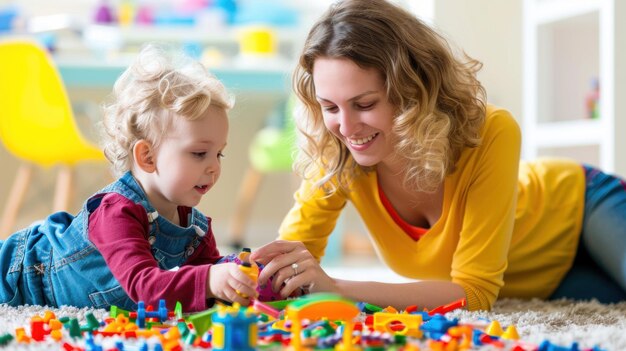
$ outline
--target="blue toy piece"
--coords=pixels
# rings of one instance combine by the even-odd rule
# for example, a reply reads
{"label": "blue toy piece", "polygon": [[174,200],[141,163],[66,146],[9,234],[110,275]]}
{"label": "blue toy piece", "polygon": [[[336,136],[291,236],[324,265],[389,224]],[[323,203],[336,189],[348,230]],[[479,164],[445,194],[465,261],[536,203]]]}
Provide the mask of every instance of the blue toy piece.
{"label": "blue toy piece", "polygon": [[145,304],[143,301],[139,301],[136,313],[137,313],[136,324],[141,328],[146,328],[146,318],[156,318],[161,322],[165,322],[168,318],[168,311],[165,300],[161,299],[159,302],[159,306],[157,311],[146,311]]}
{"label": "blue toy piece", "polygon": [[564,347],[555,345],[551,343],[547,340],[544,340],[540,345],[538,349],[538,351],[581,351],[578,347],[578,343],[574,342],[570,347]]}
{"label": "blue toy piece", "polygon": [[456,318],[449,320],[442,315],[436,313],[431,319],[420,326],[420,330],[424,331],[426,336],[434,340],[439,340],[442,336],[446,334],[449,328],[458,325],[458,318]]}
{"label": "blue toy piece", "polygon": [[115,342],[115,349],[118,351],[125,351],[125,345],[123,341],[119,340]]}
{"label": "blue toy piece", "polygon": [[88,333],[86,337],[85,344],[85,350],[88,351],[103,351],[103,347],[100,345],[96,344],[92,334]]}
{"label": "blue toy piece", "polygon": [[249,310],[245,308],[240,308],[236,303],[233,307],[225,306],[219,306],[217,313],[212,314],[212,349],[216,351],[221,350],[227,350],[250,351],[256,350],[258,334],[257,320],[257,316]]}

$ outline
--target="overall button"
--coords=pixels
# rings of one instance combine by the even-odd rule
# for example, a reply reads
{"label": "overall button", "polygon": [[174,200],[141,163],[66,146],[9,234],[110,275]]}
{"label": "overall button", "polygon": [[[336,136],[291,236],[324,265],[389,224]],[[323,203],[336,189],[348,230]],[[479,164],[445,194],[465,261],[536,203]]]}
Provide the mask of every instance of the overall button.
{"label": "overall button", "polygon": [[195,250],[193,246],[188,246],[186,250],[185,255],[188,257],[192,255]]}

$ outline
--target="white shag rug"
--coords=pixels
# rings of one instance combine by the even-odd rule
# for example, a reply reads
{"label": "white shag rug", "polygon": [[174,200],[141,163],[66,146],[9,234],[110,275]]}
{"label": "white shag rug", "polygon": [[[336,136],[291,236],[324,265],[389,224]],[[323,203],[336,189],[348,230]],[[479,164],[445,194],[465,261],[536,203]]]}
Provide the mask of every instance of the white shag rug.
{"label": "white shag rug", "polygon": [[581,302],[566,300],[549,301],[504,299],[497,302],[491,312],[470,312],[461,310],[453,311],[446,315],[448,318],[457,317],[462,322],[474,321],[480,319],[497,320],[504,330],[509,324],[514,324],[520,336],[520,340],[538,345],[545,340],[562,347],[570,347],[573,342],[578,342],[580,350],[592,349],[595,345],[603,350],[614,351],[626,351],[626,302],[607,305],[598,303],[597,301]]}
{"label": "white shag rug", "polygon": [[[588,302],[577,302],[566,300],[551,301],[549,302],[537,300],[527,301],[507,299],[498,301],[491,312],[471,312],[459,310],[447,314],[448,318],[458,317],[461,322],[481,322],[497,320],[504,330],[510,323],[515,325],[522,341],[538,345],[545,339],[559,346],[568,347],[574,342],[578,342],[580,350],[590,349],[595,346],[608,351],[626,351],[626,302],[610,305],[604,305],[594,301]],[[8,333],[15,336],[15,329],[23,327],[30,336],[29,319],[36,315],[42,316],[48,308],[37,306],[23,306],[15,308],[0,304],[0,336]],[[101,321],[109,311],[80,309],[71,307],[63,307],[58,309],[50,309],[58,317],[77,317],[82,325],[85,321],[86,313],[91,312]],[[22,345],[14,340],[6,346],[0,346],[0,350],[62,350],[61,344],[49,340]],[[484,347],[477,350],[488,350]]]}

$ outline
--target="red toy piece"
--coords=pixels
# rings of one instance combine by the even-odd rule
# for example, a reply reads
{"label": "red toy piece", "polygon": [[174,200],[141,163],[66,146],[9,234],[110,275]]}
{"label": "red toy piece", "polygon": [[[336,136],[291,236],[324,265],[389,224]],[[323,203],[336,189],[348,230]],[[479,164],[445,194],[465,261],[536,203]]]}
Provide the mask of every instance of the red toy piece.
{"label": "red toy piece", "polygon": [[455,301],[449,304],[442,306],[437,307],[432,310],[428,311],[428,315],[432,316],[436,314],[444,314],[459,308],[462,308],[466,306],[466,301],[465,297]]}

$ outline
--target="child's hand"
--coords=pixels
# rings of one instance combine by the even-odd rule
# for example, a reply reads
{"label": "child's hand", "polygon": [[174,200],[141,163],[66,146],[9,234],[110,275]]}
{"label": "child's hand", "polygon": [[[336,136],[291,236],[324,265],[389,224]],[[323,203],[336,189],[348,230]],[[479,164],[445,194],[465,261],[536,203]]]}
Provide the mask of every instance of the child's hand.
{"label": "child's hand", "polygon": [[236,263],[225,263],[223,264],[215,264],[211,266],[209,273],[209,278],[207,282],[207,298],[215,298],[238,303],[244,306],[250,305],[250,297],[257,297],[256,287],[256,283],[240,269]]}

